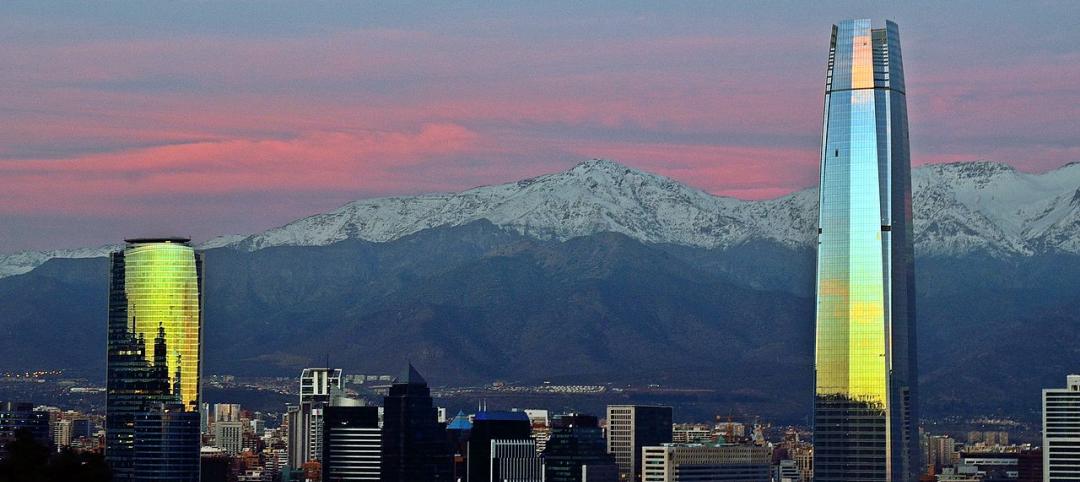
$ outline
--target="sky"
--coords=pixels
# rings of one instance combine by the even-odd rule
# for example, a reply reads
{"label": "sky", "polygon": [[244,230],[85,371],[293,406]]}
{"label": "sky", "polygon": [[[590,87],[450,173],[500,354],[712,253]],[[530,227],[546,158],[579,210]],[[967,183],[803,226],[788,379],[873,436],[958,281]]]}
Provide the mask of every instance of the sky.
{"label": "sky", "polygon": [[1008,163],[1023,171],[1044,172],[1080,158],[1080,2],[468,2],[8,2],[0,8],[0,253],[108,244],[139,235],[187,235],[198,241],[218,235],[254,233],[361,198],[465,189],[561,171],[590,158],[604,158],[670,177],[714,194],[749,199],[774,198],[816,184],[825,69],[832,23],[848,18],[892,19],[899,24],[906,78],[913,164],[982,160]]}

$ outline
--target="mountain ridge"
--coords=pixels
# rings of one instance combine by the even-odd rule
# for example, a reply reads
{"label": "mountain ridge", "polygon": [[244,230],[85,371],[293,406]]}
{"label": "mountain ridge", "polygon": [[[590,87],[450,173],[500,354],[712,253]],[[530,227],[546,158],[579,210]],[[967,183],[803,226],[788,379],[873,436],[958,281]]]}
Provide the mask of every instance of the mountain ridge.
{"label": "mountain ridge", "polygon": [[[482,219],[539,240],[562,240],[607,231],[618,232],[648,243],[727,249],[752,240],[772,241],[788,247],[812,247],[817,215],[817,188],[810,188],[772,199],[753,201],[713,195],[666,177],[627,167],[611,160],[592,159],[561,172],[458,192],[362,199],[255,234],[219,236],[196,246],[201,249],[224,247],[252,251],[274,246],[323,246],[349,238],[384,243],[425,229],[465,224]],[[1003,163],[977,161],[925,165],[912,170],[916,252],[921,255],[949,257],[983,251],[997,257],[1026,256],[1055,251],[1080,254],[1080,163],[1071,163],[1043,173],[1025,173]],[[0,257],[0,277],[24,273],[52,258],[104,257],[119,245],[108,245],[96,248],[22,252]]]}

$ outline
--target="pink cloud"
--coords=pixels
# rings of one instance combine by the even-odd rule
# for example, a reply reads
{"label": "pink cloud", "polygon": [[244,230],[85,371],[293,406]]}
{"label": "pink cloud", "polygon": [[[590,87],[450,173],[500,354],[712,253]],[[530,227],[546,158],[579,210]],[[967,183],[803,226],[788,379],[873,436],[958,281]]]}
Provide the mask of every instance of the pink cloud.
{"label": "pink cloud", "polygon": [[194,196],[216,194],[275,191],[284,194],[301,191],[365,189],[375,191],[398,191],[412,180],[396,172],[467,148],[478,139],[475,133],[454,124],[429,124],[414,132],[314,132],[292,139],[229,139],[143,148],[68,158],[43,160],[25,159],[0,161],[0,212],[12,214],[48,210],[57,212],[91,214],[104,209],[138,210],[131,202],[143,196],[186,194]]}

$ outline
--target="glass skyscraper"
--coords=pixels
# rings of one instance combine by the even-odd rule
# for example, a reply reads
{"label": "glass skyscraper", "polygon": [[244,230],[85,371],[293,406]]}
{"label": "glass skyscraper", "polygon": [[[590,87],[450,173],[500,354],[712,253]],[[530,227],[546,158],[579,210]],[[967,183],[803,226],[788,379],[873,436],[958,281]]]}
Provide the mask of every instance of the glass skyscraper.
{"label": "glass skyscraper", "polygon": [[128,239],[124,250],[112,253],[108,325],[106,427],[106,456],[116,481],[198,481],[200,454],[200,388],[202,308],[202,258],[184,238],[156,238],[152,239]]}
{"label": "glass skyscraper", "polygon": [[816,316],[814,443],[814,475],[816,481],[915,481],[920,470],[917,429],[915,334],[911,186],[905,89],[897,24],[888,21],[883,28],[872,28],[870,20],[847,20],[833,27],[825,90],[823,139],[821,151]]}
{"label": "glass skyscraper", "polygon": [[407,372],[393,383],[384,399],[384,421],[382,430],[381,477],[382,482],[436,482],[453,480],[453,463],[451,456],[450,440],[445,424],[439,422],[437,412],[426,381],[410,363]]}

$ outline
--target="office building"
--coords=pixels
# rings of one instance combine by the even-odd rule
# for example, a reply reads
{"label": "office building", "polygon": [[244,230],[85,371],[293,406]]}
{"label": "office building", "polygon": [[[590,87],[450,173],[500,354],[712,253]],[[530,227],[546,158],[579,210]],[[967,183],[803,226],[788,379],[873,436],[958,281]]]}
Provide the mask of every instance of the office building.
{"label": "office building", "polygon": [[240,420],[232,421],[223,421],[214,421],[213,430],[214,442],[213,446],[222,449],[226,454],[235,455],[240,453],[243,447],[244,424]]}
{"label": "office building", "polygon": [[641,472],[640,456],[642,447],[659,445],[673,442],[672,407],[621,405],[608,405],[607,410],[607,450],[614,458],[619,468],[620,479],[626,481],[639,481]]}
{"label": "office building", "polygon": [[976,467],[976,472],[981,478],[983,482],[1015,482],[1019,475],[1019,452],[966,452],[961,454],[958,465],[971,466]]}
{"label": "office building", "polygon": [[341,388],[341,370],[330,368],[308,368],[301,371],[299,404],[288,408],[287,414],[288,434],[288,469],[301,470],[306,462],[321,460],[323,452],[323,411],[331,402],[332,395]]}
{"label": "office building", "polygon": [[323,423],[324,428],[322,466],[322,482],[377,481],[381,480],[381,429],[379,425],[379,407],[355,406],[330,406],[325,408]]}
{"label": "office building", "polygon": [[673,425],[671,443],[692,443],[713,441],[714,437],[714,426],[707,424],[677,424]]}
{"label": "office building", "polygon": [[384,398],[384,415],[381,468],[383,482],[426,482],[449,481],[452,477],[452,466],[448,436],[445,425],[438,422],[438,414],[433,402],[427,383],[415,368],[410,364],[406,373],[391,385],[389,392]]}
{"label": "office building", "polygon": [[140,480],[171,481],[195,481],[199,480],[201,339],[202,321],[202,256],[193,249],[186,238],[128,239],[125,247],[111,255],[108,325],[105,456],[113,471],[113,480],[120,482]]}
{"label": "office building", "polygon": [[552,417],[550,435],[543,456],[545,468],[545,481],[550,482],[582,482],[587,479],[594,482],[602,480],[614,481],[618,479],[618,468],[613,458],[607,451],[603,432],[595,416],[576,414],[565,414]]}
{"label": "office building", "polygon": [[492,440],[530,440],[531,430],[531,424],[528,416],[525,412],[515,411],[480,411],[473,419],[467,444],[468,448],[466,458],[468,482],[490,482],[492,478],[491,467],[492,463],[491,444]]}
{"label": "office building", "polygon": [[32,403],[6,402],[0,402],[0,461],[5,457],[6,445],[14,440],[16,432],[23,430],[27,430],[37,442],[47,446],[51,444],[50,436],[49,413],[44,411],[35,411]]}
{"label": "office building", "polygon": [[661,446],[647,446],[642,449],[643,482],[717,481],[734,482],[738,481],[755,482],[769,482],[771,478],[770,468],[771,458],[768,448],[751,445],[666,444]]}
{"label": "office building", "polygon": [[56,447],[67,447],[71,445],[72,435],[72,420],[62,419],[53,423],[52,437],[53,443]]}
{"label": "office building", "polygon": [[136,413],[134,417],[134,449],[132,453],[132,480],[139,482],[164,481],[199,481],[200,465],[200,415],[198,411],[189,410],[182,403],[164,404],[157,408]]}
{"label": "office building", "polygon": [[490,441],[489,476],[488,482],[544,482],[544,468],[542,459],[536,449],[535,439],[494,439]]}
{"label": "office building", "polygon": [[1068,375],[1065,388],[1044,389],[1042,393],[1043,461],[1043,479],[1048,482],[1080,480],[1080,375]]}
{"label": "office building", "polygon": [[309,368],[303,370],[300,377],[300,402],[312,400],[329,400],[332,390],[341,388],[342,371],[340,369],[322,368]]}
{"label": "office building", "polygon": [[468,443],[472,426],[471,417],[461,411],[456,415],[447,426],[447,432],[453,467],[452,474],[453,480],[465,480],[467,476],[467,462],[466,457],[468,453]]}
{"label": "office building", "polygon": [[959,454],[956,450],[956,441],[948,436],[929,436],[927,439],[927,449],[926,460],[927,466],[934,474],[941,473],[941,470],[945,467],[954,465],[959,462]]}
{"label": "office building", "polygon": [[894,22],[886,22],[884,28],[872,28],[869,20],[847,20],[833,27],[825,90],[823,137],[821,147],[817,273],[814,432],[814,472],[816,482],[857,481],[914,481],[924,467],[920,461],[916,383],[915,322],[911,187],[905,88],[898,29]]}
{"label": "office building", "polygon": [[[186,238],[127,239],[123,250],[111,254],[110,267],[106,404],[105,453],[115,481],[155,480],[160,481],[199,481],[201,339],[202,335],[202,255],[194,251]],[[188,430],[189,413],[194,415],[194,432]]]}

